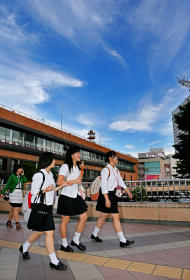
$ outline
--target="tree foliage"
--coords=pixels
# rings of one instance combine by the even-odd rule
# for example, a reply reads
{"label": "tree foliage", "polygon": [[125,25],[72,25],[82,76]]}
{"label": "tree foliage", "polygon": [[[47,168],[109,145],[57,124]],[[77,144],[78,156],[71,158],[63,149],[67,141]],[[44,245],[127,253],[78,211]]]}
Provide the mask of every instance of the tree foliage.
{"label": "tree foliage", "polygon": [[186,104],[179,107],[179,112],[174,116],[174,120],[176,123],[180,132],[177,138],[178,139],[178,143],[174,145],[175,150],[175,154],[173,157],[177,159],[177,165],[176,170],[179,178],[190,178],[190,102],[189,100]]}

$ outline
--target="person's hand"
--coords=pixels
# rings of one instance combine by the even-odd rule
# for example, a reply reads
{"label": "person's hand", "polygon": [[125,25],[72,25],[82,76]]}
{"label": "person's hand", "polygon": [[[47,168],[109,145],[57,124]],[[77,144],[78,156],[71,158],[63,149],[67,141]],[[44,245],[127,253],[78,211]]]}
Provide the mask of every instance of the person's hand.
{"label": "person's hand", "polygon": [[64,181],[64,183],[60,186],[63,187],[64,187],[72,185],[73,184],[69,181]]}
{"label": "person's hand", "polygon": [[106,208],[111,208],[111,203],[109,199],[107,199],[106,198],[105,203]]}
{"label": "person's hand", "polygon": [[130,192],[128,192],[128,195],[131,200],[133,197],[132,193]]}
{"label": "person's hand", "polygon": [[82,177],[80,176],[75,180],[75,184],[81,184],[82,182]]}
{"label": "person's hand", "polygon": [[42,191],[45,193],[51,191],[54,189],[54,185],[53,184],[47,187]]}

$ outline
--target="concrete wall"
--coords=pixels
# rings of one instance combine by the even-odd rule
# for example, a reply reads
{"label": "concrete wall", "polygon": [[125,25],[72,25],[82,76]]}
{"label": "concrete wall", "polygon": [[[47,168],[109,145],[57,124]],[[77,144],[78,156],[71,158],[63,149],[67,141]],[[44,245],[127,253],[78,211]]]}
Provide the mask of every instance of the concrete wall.
{"label": "concrete wall", "polygon": [[[138,220],[157,221],[161,221],[182,222],[190,222],[190,203],[162,203],[164,204],[158,203],[134,203],[120,202],[119,205],[119,210],[121,219],[132,220]],[[96,206],[96,202],[87,202],[88,206],[88,215],[93,218],[99,216],[99,212],[95,211]]]}

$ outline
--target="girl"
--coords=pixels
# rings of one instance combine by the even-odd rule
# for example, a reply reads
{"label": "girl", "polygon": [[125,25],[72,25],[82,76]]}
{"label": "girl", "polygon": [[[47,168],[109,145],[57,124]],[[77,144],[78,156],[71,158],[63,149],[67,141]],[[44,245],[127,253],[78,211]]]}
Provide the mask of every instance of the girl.
{"label": "girl", "polygon": [[100,192],[97,203],[96,210],[101,212],[101,213],[97,221],[93,232],[90,239],[94,239],[97,242],[103,242],[98,236],[99,231],[100,231],[109,215],[111,215],[113,220],[113,225],[114,229],[117,234],[120,241],[120,247],[126,247],[134,243],[134,241],[130,241],[126,239],[122,231],[119,214],[118,209],[118,202],[116,194],[117,187],[125,189],[121,192],[127,192],[131,200],[132,194],[126,186],[123,181],[120,175],[119,171],[116,167],[117,162],[118,164],[118,159],[117,155],[115,151],[109,151],[106,155],[106,160],[107,164],[105,168],[102,170],[101,175]]}
{"label": "girl", "polygon": [[[54,244],[54,233],[55,227],[52,212],[52,208],[54,200],[54,196],[55,192],[63,187],[68,184],[65,182],[59,186],[60,187],[55,188],[55,183],[51,169],[55,167],[55,162],[53,154],[49,152],[45,152],[40,155],[39,162],[39,166],[40,172],[36,173],[32,178],[31,191],[32,196],[31,200],[32,204],[41,191],[44,195],[45,193],[45,200],[44,198],[45,203],[48,207],[47,206],[48,213],[45,224],[44,226],[36,226],[34,222],[33,222],[35,218],[35,214],[31,213],[27,226],[28,228],[33,230],[32,234],[30,235],[28,239],[19,249],[23,256],[24,260],[31,259],[28,253],[28,249],[32,243],[40,237],[45,232],[45,238],[46,248],[48,252],[50,260],[50,267],[59,270],[64,270],[67,268],[65,264],[58,260],[55,253]],[[36,202],[39,203],[39,197]]]}
{"label": "girl", "polygon": [[70,185],[62,188],[61,193],[59,197],[58,204],[57,213],[61,215],[60,233],[62,239],[61,250],[68,252],[73,252],[73,248],[69,246],[67,238],[67,226],[71,216],[79,215],[79,219],[73,239],[70,244],[77,247],[80,250],[84,251],[86,248],[79,240],[80,236],[83,231],[87,218],[87,206],[85,202],[82,198],[80,193],[78,189],[78,184],[80,184],[82,179],[82,175],[79,167],[80,157],[80,148],[74,145],[69,147],[66,153],[64,164],[61,167],[59,173],[57,182],[58,186],[62,185],[65,181]]}
{"label": "girl", "polygon": [[8,189],[9,191],[9,201],[11,208],[9,214],[8,220],[6,224],[7,227],[11,228],[13,227],[11,223],[12,218],[14,217],[16,224],[16,228],[17,230],[21,230],[22,228],[19,222],[19,209],[22,205],[23,201],[22,189],[24,188],[24,183],[27,183],[27,179],[24,175],[24,171],[21,165],[17,165],[14,168],[14,170],[13,174],[10,175],[6,184],[1,193],[2,194],[1,196],[2,198]]}

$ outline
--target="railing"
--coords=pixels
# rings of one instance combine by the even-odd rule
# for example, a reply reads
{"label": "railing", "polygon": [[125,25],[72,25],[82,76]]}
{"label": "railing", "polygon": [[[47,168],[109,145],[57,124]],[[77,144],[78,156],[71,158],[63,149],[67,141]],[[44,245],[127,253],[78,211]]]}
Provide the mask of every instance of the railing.
{"label": "railing", "polygon": [[[129,188],[133,195],[133,199],[130,200],[125,193],[119,200],[125,202],[132,201],[131,202],[137,201],[162,202],[190,202],[190,179],[176,179],[172,180],[168,179],[169,180],[136,181],[125,181],[125,183]],[[83,182],[82,184],[85,190],[86,196],[86,200],[89,201],[92,199],[90,198],[91,192],[91,186],[92,182]],[[31,185],[32,184],[25,184],[24,191],[29,190]],[[4,185],[0,185],[0,193],[2,189],[3,189]]]}

